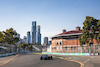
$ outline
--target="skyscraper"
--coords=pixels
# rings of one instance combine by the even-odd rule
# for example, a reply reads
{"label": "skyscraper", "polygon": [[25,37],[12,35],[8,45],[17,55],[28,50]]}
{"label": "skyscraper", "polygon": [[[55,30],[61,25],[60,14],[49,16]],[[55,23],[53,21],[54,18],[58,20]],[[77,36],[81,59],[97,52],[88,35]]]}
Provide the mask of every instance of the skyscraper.
{"label": "skyscraper", "polygon": [[25,35],[22,40],[23,43],[27,43],[27,37]]}
{"label": "skyscraper", "polygon": [[37,26],[37,32],[38,30],[37,35],[37,43],[40,44],[41,44],[41,36],[40,29],[40,25]]}
{"label": "skyscraper", "polygon": [[44,45],[48,45],[48,37],[45,37],[44,40]]}
{"label": "skyscraper", "polygon": [[41,33],[40,35],[40,45],[41,43]]}
{"label": "skyscraper", "polygon": [[28,31],[27,34],[27,43],[30,43],[30,31]]}
{"label": "skyscraper", "polygon": [[32,43],[35,44],[36,42],[36,21],[33,21],[32,24]]}
{"label": "skyscraper", "polygon": [[32,43],[32,35],[30,35],[30,43]]}

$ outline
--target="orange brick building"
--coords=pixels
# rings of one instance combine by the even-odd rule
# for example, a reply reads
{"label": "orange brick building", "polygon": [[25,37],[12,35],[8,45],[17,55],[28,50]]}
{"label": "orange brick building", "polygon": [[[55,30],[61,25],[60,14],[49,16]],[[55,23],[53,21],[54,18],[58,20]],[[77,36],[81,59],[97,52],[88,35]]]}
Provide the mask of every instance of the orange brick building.
{"label": "orange brick building", "polygon": [[[76,27],[76,30],[68,31],[67,31],[64,29],[62,33],[57,35],[53,37],[52,38],[52,52],[59,52],[63,53],[61,52],[68,53],[78,53],[82,51],[84,49],[85,51],[86,47],[84,46],[88,46],[86,45],[82,46],[84,47],[81,46],[80,47],[80,43],[78,39],[82,34],[82,29],[81,31],[80,27]],[[94,44],[97,44],[96,40],[94,38]]]}

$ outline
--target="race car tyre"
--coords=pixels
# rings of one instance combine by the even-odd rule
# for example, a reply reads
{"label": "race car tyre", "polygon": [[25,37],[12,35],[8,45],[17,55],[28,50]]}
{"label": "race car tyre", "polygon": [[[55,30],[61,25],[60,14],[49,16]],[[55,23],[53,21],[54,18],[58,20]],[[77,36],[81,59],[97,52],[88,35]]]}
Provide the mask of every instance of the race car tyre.
{"label": "race car tyre", "polygon": [[51,58],[52,60],[52,55]]}
{"label": "race car tyre", "polygon": [[39,59],[42,60],[42,57]]}

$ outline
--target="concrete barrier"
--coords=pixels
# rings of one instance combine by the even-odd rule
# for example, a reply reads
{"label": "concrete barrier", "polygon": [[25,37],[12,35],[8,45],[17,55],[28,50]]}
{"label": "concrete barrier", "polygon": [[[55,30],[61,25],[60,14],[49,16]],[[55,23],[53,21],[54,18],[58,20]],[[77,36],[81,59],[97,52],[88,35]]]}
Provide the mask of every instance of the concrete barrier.
{"label": "concrete barrier", "polygon": [[15,55],[19,53],[22,53],[20,52],[16,53],[18,52],[13,52],[15,53],[10,53],[0,54],[0,58],[3,57]]}
{"label": "concrete barrier", "polygon": [[42,54],[47,54],[60,55],[68,55],[81,56],[90,56],[90,53],[58,53],[46,52],[42,52]]}

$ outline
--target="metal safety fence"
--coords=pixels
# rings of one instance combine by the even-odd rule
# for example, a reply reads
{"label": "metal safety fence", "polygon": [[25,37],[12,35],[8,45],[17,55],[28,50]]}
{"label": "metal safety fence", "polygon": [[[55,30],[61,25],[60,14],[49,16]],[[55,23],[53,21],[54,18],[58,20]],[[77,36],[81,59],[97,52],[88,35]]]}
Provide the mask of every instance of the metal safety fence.
{"label": "metal safety fence", "polygon": [[100,55],[100,45],[93,44],[93,45],[88,46],[90,45],[86,45],[78,47],[78,52],[81,53],[90,53],[92,55]]}
{"label": "metal safety fence", "polygon": [[[78,54],[76,53],[80,54],[85,53],[89,53],[91,55],[100,55],[100,45],[96,44],[91,44],[93,45],[81,45],[83,46],[77,45],[65,45],[57,46],[53,46],[50,48],[49,46],[49,49],[51,49],[51,51],[49,51],[49,52],[58,53],[68,53],[66,54],[72,53],[72,55],[75,55],[73,53]],[[48,48],[45,48],[44,49],[45,51],[42,52],[48,52],[48,51]],[[47,50],[46,50],[46,49],[47,49]]]}
{"label": "metal safety fence", "polygon": [[15,55],[21,52],[13,52],[15,53],[10,53],[0,54],[0,57],[3,57]]}
{"label": "metal safety fence", "polygon": [[17,45],[4,44],[0,43],[0,54],[10,53],[19,52],[20,52],[20,48],[18,47],[17,46]]}

